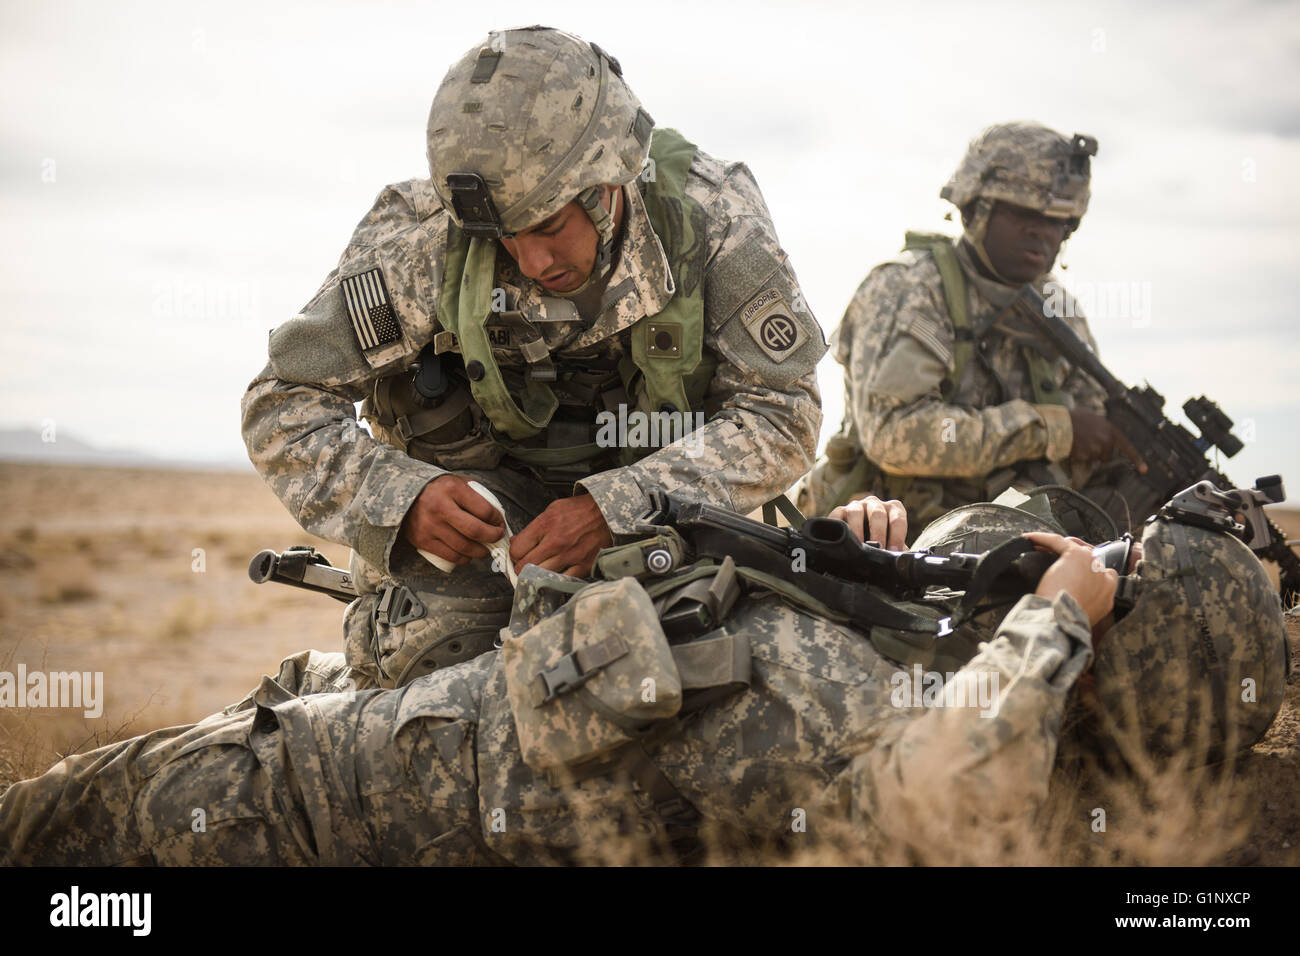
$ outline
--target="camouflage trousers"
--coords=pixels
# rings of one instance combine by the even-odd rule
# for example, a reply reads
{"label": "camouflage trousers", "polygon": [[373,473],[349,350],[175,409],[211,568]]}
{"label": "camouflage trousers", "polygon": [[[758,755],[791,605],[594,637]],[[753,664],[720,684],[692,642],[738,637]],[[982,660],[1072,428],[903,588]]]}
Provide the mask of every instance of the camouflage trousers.
{"label": "camouflage trousers", "polygon": [[441,717],[426,713],[416,720],[412,700],[420,689],[312,694],[299,698],[266,677],[245,706],[189,726],[167,728],[62,761],[40,778],[13,785],[0,801],[0,863],[45,865],[466,864],[500,862],[483,844],[478,823],[474,759],[475,719],[464,695],[445,694]]}
{"label": "camouflage trousers", "polygon": [[[494,647],[500,629],[508,623],[513,590],[506,575],[493,568],[490,558],[477,559],[446,574],[428,563],[403,541],[398,545],[407,555],[394,576],[384,576],[354,553],[350,569],[362,596],[347,607],[344,617],[344,652],[357,687],[399,687],[435,669],[472,659]],[[504,468],[482,471],[458,471],[453,473],[469,481],[477,480],[493,492],[504,507],[510,530],[516,534],[536,517],[555,497],[532,477]]]}
{"label": "camouflage trousers", "polygon": [[[742,597],[725,623],[728,632],[746,635],[753,668],[749,686],[667,726],[669,733],[617,770],[582,779],[558,780],[524,763],[500,654],[490,653],[420,678],[399,689],[314,693],[300,698],[267,677],[243,708],[66,758],[42,776],[13,785],[0,799],[0,862],[11,864],[432,864],[612,862],[643,861],[681,836],[650,780],[665,779],[693,813],[695,833],[735,842],[836,840],[871,830],[913,844],[950,832],[943,813],[1016,815],[1045,795],[1066,694],[1091,657],[1087,620],[1072,599],[1024,598],[956,678],[972,687],[990,677],[1000,695],[959,708],[899,699],[900,679],[911,671],[881,656],[863,635],[790,606],[769,592]],[[305,657],[295,664],[295,675],[328,673],[327,660]]]}

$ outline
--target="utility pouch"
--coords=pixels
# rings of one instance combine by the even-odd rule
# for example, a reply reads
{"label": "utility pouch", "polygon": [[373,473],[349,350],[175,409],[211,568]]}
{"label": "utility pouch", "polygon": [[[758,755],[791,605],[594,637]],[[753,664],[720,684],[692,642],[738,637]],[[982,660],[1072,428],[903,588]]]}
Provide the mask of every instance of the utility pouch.
{"label": "utility pouch", "polygon": [[525,764],[539,772],[565,771],[610,754],[614,750],[655,730],[657,722],[676,716],[682,704],[682,686],[678,669],[651,599],[636,578],[628,577],[589,586],[573,597],[560,612],[551,615],[519,636],[506,638],[501,651],[508,693]]}

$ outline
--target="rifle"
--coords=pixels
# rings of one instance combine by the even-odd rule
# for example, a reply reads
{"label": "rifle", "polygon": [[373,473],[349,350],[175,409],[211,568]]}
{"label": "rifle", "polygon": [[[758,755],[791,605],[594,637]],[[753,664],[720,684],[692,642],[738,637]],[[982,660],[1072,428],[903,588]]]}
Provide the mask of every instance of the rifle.
{"label": "rifle", "polygon": [[[1015,537],[982,554],[889,551],[873,541],[860,542],[844,522],[828,518],[809,518],[798,528],[779,528],[712,505],[681,500],[659,489],[651,489],[649,510],[638,527],[649,532],[673,528],[697,556],[728,560],[796,585],[798,589],[862,627],[878,626],[945,636],[973,614],[986,598],[1013,600],[1035,590],[1044,574],[1058,556],[1039,550],[1025,537]],[[1254,489],[1219,490],[1206,480],[1187,487],[1162,505],[1157,513],[1163,518],[1235,535],[1242,540],[1263,534],[1268,522],[1262,507],[1286,498],[1280,477],[1259,478]],[[1122,538],[1095,546],[1093,556],[1120,576],[1114,603],[1117,620],[1131,609],[1136,599],[1135,579],[1128,575],[1133,536],[1125,534]],[[874,585],[899,599],[916,602],[947,599],[954,590],[964,592],[952,616],[936,621],[901,609],[872,595],[862,584]],[[646,553],[645,565],[659,574],[670,574],[676,566],[667,550]],[[931,592],[930,588],[946,589],[947,594]],[[647,548],[660,547],[653,538]]]}
{"label": "rifle", "polygon": [[[1165,399],[1146,382],[1142,388],[1125,386],[1104,367],[1088,346],[1061,317],[1055,314],[1035,289],[1027,284],[1018,293],[1011,306],[1043,334],[1062,357],[1095,380],[1106,392],[1106,418],[1141,451],[1149,469],[1145,476],[1127,468],[1115,487],[1136,515],[1148,515],[1183,490],[1204,480],[1221,488],[1235,489],[1235,485],[1209,462],[1205,452],[1213,446],[1230,458],[1242,449],[1242,442],[1231,431],[1233,422],[1216,403],[1204,396],[1184,402],[1183,411],[1200,432],[1199,437],[1164,416]],[[1245,525],[1241,537],[1258,557],[1277,563],[1280,573],[1279,588],[1286,608],[1300,600],[1300,558],[1288,544],[1285,534],[1259,510],[1258,517]],[[1268,502],[1282,501],[1282,483],[1279,475],[1259,479],[1254,491],[1264,495]]]}
{"label": "rifle", "polygon": [[[982,555],[958,553],[943,555],[922,551],[889,551],[875,542],[860,542],[844,521],[817,517],[806,519],[800,529],[777,527],[710,504],[682,500],[657,488],[649,491],[650,509],[640,522],[655,527],[673,527],[691,544],[697,556],[723,558],[729,554],[742,566],[752,557],[749,546],[755,545],[782,556],[784,574],[806,570],[853,582],[873,584],[902,599],[920,597],[931,586],[963,591],[969,584]],[[1057,555],[1028,550],[1030,561],[1016,565],[1000,583],[1022,594],[1025,586],[1035,584]]]}
{"label": "rifle", "polygon": [[[875,626],[946,636],[972,615],[986,596],[1011,600],[1033,590],[1057,555],[1039,551],[1027,538],[1017,537],[984,554],[936,554],[924,551],[889,551],[875,542],[860,542],[844,522],[828,518],[809,518],[799,529],[775,527],[716,506],[679,499],[659,489],[650,490],[650,510],[639,520],[638,529],[651,533],[670,528],[685,540],[694,556],[727,561],[765,575],[769,580],[791,583],[804,594],[865,630]],[[926,594],[930,587],[965,592],[953,614],[938,620],[918,614],[880,598],[862,584],[871,585],[901,600],[918,602],[950,595]],[[1131,537],[1093,549],[1105,564],[1124,575]],[[673,573],[677,566],[666,550],[647,552],[644,564],[659,574]],[[1117,604],[1132,605],[1133,590],[1125,585],[1117,595]],[[657,549],[654,538],[645,547]]]}
{"label": "rifle", "polygon": [[[845,522],[828,518],[809,518],[797,528],[781,528],[708,504],[686,501],[656,488],[649,491],[649,510],[639,519],[637,530],[651,536],[641,543],[644,570],[655,576],[671,575],[685,564],[684,542],[695,557],[735,563],[768,587],[795,582],[797,590],[867,631],[873,626],[945,636],[970,617],[985,598],[1014,599],[1033,590],[1057,556],[1037,549],[1026,537],[1015,537],[982,554],[890,551],[873,541],[859,542]],[[1206,480],[1185,488],[1158,511],[1162,517],[1245,537],[1262,534],[1267,522],[1262,505],[1285,500],[1280,478],[1259,479],[1256,489],[1218,490]],[[346,603],[359,596],[349,572],[333,567],[311,547],[299,546],[280,554],[268,549],[256,554],[248,571],[255,584],[270,580],[323,593]],[[1117,618],[1131,608],[1137,595],[1127,571],[1133,539],[1128,535],[1093,547],[1094,557],[1120,575],[1115,601]],[[945,600],[963,592],[954,614],[937,620],[900,608],[874,595],[865,583],[907,601]],[[672,611],[675,623],[709,625],[714,612],[704,602],[691,598]],[[679,544],[665,547],[664,530],[670,528]],[[399,597],[405,586],[388,591]]]}
{"label": "rifle", "polygon": [[349,603],[358,597],[359,593],[349,572],[329,565],[327,558],[309,546],[294,546],[279,554],[269,548],[260,552],[250,561],[249,576],[252,581],[259,584],[272,581],[325,594],[345,603]]}

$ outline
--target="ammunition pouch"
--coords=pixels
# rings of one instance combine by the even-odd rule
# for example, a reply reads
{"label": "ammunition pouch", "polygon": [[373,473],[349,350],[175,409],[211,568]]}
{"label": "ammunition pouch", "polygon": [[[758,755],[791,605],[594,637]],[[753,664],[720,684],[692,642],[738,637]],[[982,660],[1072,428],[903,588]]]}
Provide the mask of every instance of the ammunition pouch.
{"label": "ammunition pouch", "polygon": [[521,577],[514,617],[502,652],[509,697],[524,760],[529,766],[558,780],[580,778],[608,772],[672,734],[674,722],[750,685],[751,660],[748,638],[728,631],[723,622],[742,591],[734,562],[701,563],[662,578],[654,576],[645,585],[632,573],[589,586],[532,567]]}
{"label": "ammunition pouch", "polygon": [[506,639],[502,650],[508,693],[524,761],[537,772],[562,771],[605,756],[653,731],[659,721],[676,716],[682,704],[682,687],[677,668],[649,596],[633,577],[592,585],[573,597],[562,609],[516,638]]}

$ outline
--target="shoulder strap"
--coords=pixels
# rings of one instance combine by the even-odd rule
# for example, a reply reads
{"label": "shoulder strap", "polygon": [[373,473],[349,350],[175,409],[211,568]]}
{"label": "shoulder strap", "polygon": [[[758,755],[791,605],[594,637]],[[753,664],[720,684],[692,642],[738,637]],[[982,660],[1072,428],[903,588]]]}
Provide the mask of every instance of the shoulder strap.
{"label": "shoulder strap", "polygon": [[[644,378],[648,412],[673,411],[684,413],[700,406],[712,374],[713,362],[702,368],[704,322],[703,283],[707,252],[707,221],[703,208],[686,195],[686,179],[697,148],[674,129],[655,129],[650,150],[655,178],[647,184],[644,199],[651,224],[665,250],[676,293],[665,308],[655,316],[642,319],[631,329],[632,363]],[[624,365],[625,384],[632,369]]]}
{"label": "shoulder strap", "polygon": [[949,398],[960,385],[966,367],[973,354],[973,335],[970,322],[965,278],[955,252],[952,239],[944,234],[909,231],[905,234],[904,250],[927,250],[933,255],[941,277],[945,302],[955,335],[953,351],[954,365],[952,376],[944,389],[944,397]]}

